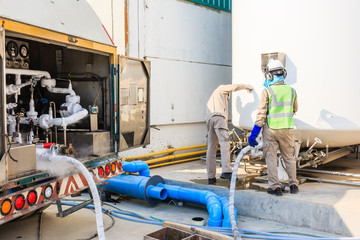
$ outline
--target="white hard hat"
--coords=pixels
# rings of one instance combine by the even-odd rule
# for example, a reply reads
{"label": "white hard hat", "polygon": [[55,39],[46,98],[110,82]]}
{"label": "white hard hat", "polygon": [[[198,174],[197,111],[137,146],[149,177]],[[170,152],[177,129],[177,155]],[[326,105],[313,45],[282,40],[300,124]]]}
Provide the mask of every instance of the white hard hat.
{"label": "white hard hat", "polygon": [[278,60],[270,59],[267,65],[267,71],[269,72],[277,70],[283,70],[284,68],[283,63],[282,65],[281,61]]}
{"label": "white hard hat", "polygon": [[287,74],[287,72],[283,65],[279,60],[271,58],[268,63],[264,73],[265,73],[265,77],[270,80],[274,79],[273,78],[273,74],[277,75],[278,74],[283,75],[284,78],[286,78]]}

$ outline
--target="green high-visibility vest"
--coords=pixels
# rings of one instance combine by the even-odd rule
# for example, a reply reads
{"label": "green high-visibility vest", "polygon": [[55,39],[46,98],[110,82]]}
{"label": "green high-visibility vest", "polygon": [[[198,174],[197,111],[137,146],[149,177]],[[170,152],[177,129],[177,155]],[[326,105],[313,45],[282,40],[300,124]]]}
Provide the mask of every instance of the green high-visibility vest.
{"label": "green high-visibility vest", "polygon": [[274,129],[288,129],[294,127],[293,110],[293,105],[296,97],[296,93],[294,89],[286,85],[274,85],[266,88],[269,98],[267,121],[269,128]]}

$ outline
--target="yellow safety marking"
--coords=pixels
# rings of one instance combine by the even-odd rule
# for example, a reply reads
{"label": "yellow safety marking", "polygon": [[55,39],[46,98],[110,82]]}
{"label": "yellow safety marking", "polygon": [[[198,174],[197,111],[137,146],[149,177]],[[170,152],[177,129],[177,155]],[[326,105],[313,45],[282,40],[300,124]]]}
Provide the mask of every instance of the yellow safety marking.
{"label": "yellow safety marking", "polygon": [[[10,31],[31,36],[61,43],[64,43],[68,45],[76,46],[94,50],[102,52],[111,54],[116,57],[116,46],[111,46],[80,38],[45,29],[25,24],[6,19],[0,17],[0,25],[4,27],[6,31]],[[115,59],[111,58],[112,64]],[[68,40],[71,39],[71,41]]]}

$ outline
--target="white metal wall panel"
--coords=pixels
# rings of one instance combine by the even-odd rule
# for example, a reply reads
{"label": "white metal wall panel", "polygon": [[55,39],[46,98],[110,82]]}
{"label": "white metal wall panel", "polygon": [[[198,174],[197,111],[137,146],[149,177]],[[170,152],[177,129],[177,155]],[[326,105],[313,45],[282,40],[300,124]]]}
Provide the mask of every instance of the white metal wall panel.
{"label": "white metal wall panel", "polygon": [[112,43],[104,30],[99,19],[87,1],[83,0],[30,0],[0,0],[0,16],[39,27],[75,36],[94,41],[111,45]]}
{"label": "white metal wall panel", "polygon": [[134,156],[145,154],[151,152],[158,151],[166,149],[170,147],[179,147],[192,146],[197,145],[206,144],[206,135],[207,133],[205,124],[201,123],[193,123],[191,124],[178,124],[174,126],[170,125],[166,125],[158,126],[150,129],[150,143],[152,144],[146,146],[145,148],[141,147],[128,150],[119,153],[119,157]]}
{"label": "white metal wall panel", "polygon": [[88,2],[96,13],[112,39],[114,43],[118,48],[117,49],[118,54],[125,54],[125,32],[124,1],[122,0],[100,0],[102,1],[94,0],[87,0]]}
{"label": "white metal wall panel", "polygon": [[145,56],[187,61],[191,61],[216,64],[231,65],[231,15],[230,13],[191,3],[192,2],[173,0],[145,0],[144,32],[145,36]]}
{"label": "white metal wall panel", "polygon": [[[282,52],[287,55],[286,64],[288,75],[284,82],[296,89],[298,96],[299,110],[295,117],[295,131],[296,137],[306,143],[313,142],[314,137],[320,138],[324,146],[335,147],[360,143],[360,113],[355,106],[360,100],[358,90],[360,86],[359,76],[360,52],[359,44],[360,40],[359,19],[360,1],[354,0],[320,0],[316,1],[258,0],[251,1],[241,0],[233,2],[233,82],[235,83],[243,80],[254,86],[253,94],[239,92],[232,102],[238,107],[233,109],[233,124],[242,128],[252,129],[255,120],[260,93],[263,89],[264,76],[261,70],[261,53]],[[277,26],[281,26],[278,30]]]}
{"label": "white metal wall panel", "polygon": [[[139,3],[140,5],[139,0],[129,0],[127,1],[128,7],[127,5],[128,11],[128,50],[129,56],[137,58],[142,58],[144,57],[143,52],[141,55],[139,52],[139,46],[140,44],[144,45],[144,36],[139,36],[139,29],[144,27],[143,26],[139,24],[139,14],[143,15],[143,13],[139,13],[140,9]],[[142,12],[144,11],[142,8]]]}
{"label": "white metal wall panel", "polygon": [[182,0],[128,0],[128,53],[129,57],[146,58],[151,61],[150,100],[150,123],[158,128],[151,128],[151,144],[145,148],[137,149],[124,153],[131,155],[141,152],[162,150],[169,145],[176,147],[194,145],[205,143],[206,129],[204,122],[206,103],[212,92],[218,85],[231,83],[231,16],[229,12],[221,11]]}
{"label": "white metal wall panel", "polygon": [[231,83],[231,67],[187,62],[168,60],[148,58],[151,62],[152,69],[151,69],[150,104],[150,113],[151,125],[156,125],[182,123],[204,122],[206,104],[212,92],[218,85]]}

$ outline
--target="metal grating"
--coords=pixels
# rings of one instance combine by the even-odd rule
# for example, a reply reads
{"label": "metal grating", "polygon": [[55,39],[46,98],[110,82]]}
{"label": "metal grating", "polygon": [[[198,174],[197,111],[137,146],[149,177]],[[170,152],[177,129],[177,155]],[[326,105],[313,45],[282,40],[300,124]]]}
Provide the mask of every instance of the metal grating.
{"label": "metal grating", "polygon": [[196,3],[210,7],[217,9],[223,10],[224,11],[231,12],[231,0],[186,0],[188,1]]}

